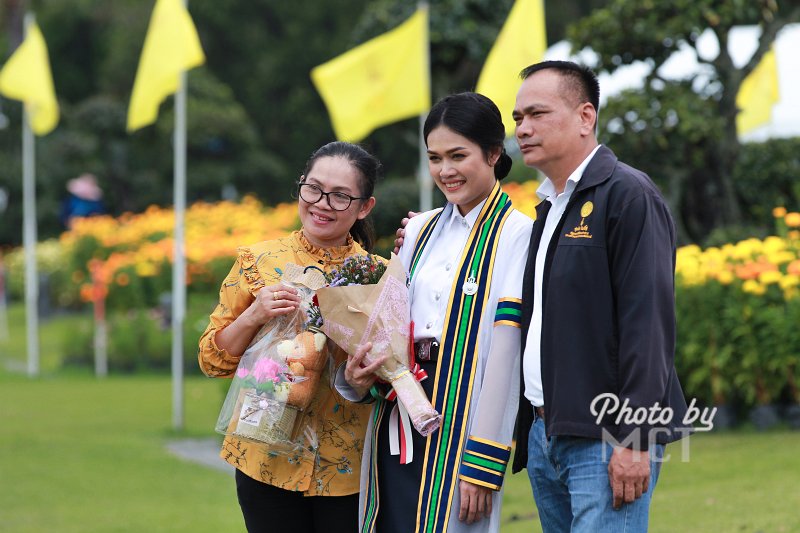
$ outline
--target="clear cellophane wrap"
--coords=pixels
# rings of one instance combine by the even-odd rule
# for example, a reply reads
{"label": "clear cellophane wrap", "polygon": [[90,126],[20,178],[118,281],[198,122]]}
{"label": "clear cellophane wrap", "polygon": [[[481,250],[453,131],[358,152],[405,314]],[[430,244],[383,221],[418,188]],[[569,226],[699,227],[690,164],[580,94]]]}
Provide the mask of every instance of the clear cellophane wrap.
{"label": "clear cellophane wrap", "polygon": [[326,283],[322,274],[319,270],[309,271],[290,263],[283,273],[282,284],[296,288],[303,302],[296,313],[276,318],[263,326],[255,336],[241,358],[215,427],[217,432],[259,444],[268,445],[270,453],[295,455],[314,454],[317,446],[316,431],[300,413],[308,407],[320,382],[320,378],[329,365],[329,350],[324,333],[307,328],[307,311],[316,288]]}

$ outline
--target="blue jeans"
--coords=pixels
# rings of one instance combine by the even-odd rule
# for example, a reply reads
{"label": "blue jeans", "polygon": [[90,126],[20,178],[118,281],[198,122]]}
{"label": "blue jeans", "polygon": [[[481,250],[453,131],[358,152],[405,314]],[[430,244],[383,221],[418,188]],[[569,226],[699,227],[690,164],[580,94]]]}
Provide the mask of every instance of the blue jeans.
{"label": "blue jeans", "polygon": [[527,468],[544,533],[566,532],[579,533],[626,533],[647,531],[650,500],[658,478],[664,445],[652,445],[650,449],[651,463],[650,485],[648,491],[632,503],[625,504],[618,510],[613,509],[612,493],[608,475],[608,462],[614,449],[610,444],[592,439],[558,436],[546,437],[544,421],[537,417],[529,433]]}

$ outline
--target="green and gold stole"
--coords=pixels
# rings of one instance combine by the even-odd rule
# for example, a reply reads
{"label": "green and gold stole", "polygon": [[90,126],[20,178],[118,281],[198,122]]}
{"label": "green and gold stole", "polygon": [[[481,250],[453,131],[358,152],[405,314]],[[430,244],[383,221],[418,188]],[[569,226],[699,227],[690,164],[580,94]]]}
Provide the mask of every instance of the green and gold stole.
{"label": "green and gold stole", "polygon": [[[432,399],[433,406],[442,416],[441,428],[427,439],[417,513],[417,533],[446,531],[452,500],[457,482],[462,449],[468,436],[466,427],[473,388],[473,381],[479,354],[479,328],[490,290],[494,259],[502,227],[512,210],[510,198],[501,190],[498,182],[492,190],[473,227],[462,255],[451,292],[439,353]],[[373,449],[369,470],[369,485],[366,490],[364,523],[361,532],[373,532],[378,508],[377,451]],[[428,242],[434,241],[434,231],[444,209],[426,221],[415,244],[410,270],[412,279]],[[377,431],[387,403],[379,401],[374,410],[372,442],[377,443]],[[477,284],[476,291],[463,289],[467,282]]]}

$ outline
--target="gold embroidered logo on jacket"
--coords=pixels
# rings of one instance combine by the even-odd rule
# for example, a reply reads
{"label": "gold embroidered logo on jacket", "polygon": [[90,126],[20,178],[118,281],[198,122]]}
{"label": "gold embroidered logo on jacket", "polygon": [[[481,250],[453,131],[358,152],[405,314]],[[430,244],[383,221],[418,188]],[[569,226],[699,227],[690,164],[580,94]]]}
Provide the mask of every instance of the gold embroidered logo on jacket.
{"label": "gold embroidered logo on jacket", "polygon": [[591,239],[592,235],[589,231],[589,227],[585,220],[593,211],[593,204],[591,201],[587,201],[582,205],[580,212],[582,218],[578,226],[575,226],[571,232],[565,234],[565,237],[578,239],[579,238],[584,238]]}

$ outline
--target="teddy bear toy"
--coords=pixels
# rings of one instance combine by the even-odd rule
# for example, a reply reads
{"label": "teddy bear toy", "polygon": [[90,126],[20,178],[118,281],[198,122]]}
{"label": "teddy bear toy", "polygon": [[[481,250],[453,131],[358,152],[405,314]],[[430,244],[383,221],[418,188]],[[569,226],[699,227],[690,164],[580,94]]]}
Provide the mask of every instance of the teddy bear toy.
{"label": "teddy bear toy", "polygon": [[295,377],[306,378],[291,384],[287,400],[287,404],[302,410],[306,409],[310,403],[318,385],[327,360],[324,349],[326,338],[325,334],[305,331],[296,336],[293,340],[286,340],[279,343],[276,348],[277,353],[285,360],[290,370]]}

